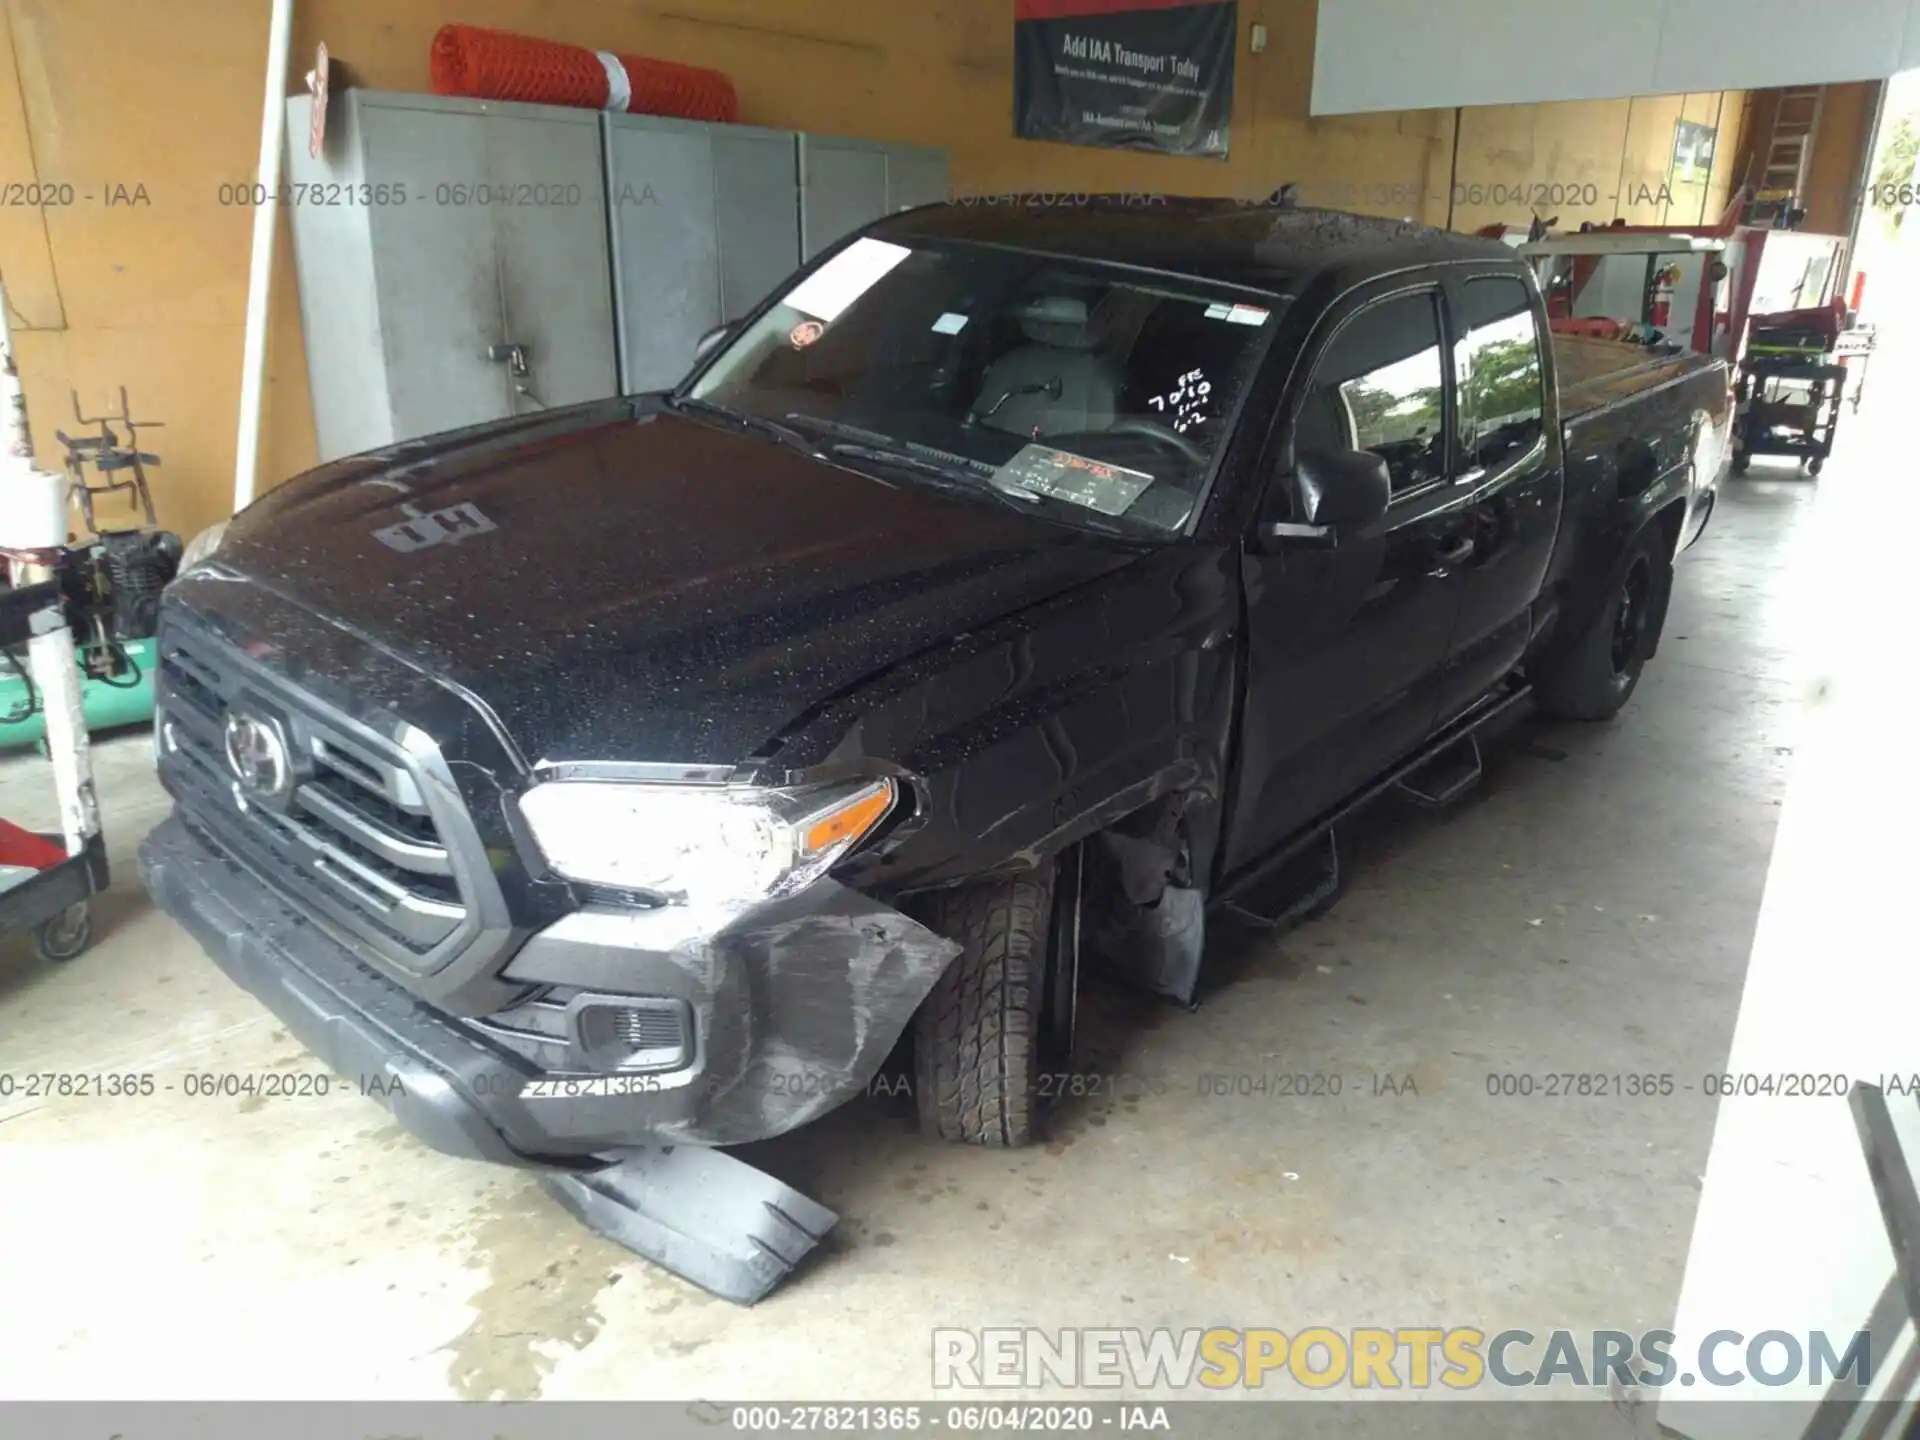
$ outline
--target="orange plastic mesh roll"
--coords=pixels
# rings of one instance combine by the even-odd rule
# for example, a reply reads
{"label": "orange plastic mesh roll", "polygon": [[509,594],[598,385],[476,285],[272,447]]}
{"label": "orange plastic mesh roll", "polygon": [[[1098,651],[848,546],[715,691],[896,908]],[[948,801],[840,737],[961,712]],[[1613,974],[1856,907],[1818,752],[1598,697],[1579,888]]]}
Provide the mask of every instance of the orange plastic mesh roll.
{"label": "orange plastic mesh roll", "polygon": [[[467,25],[443,25],[432,41],[430,64],[432,92],[442,95],[595,108],[608,108],[613,84],[597,52],[580,47]],[[738,98],[731,80],[721,72],[652,58],[619,56],[632,92],[626,111],[732,123],[738,119]]]}

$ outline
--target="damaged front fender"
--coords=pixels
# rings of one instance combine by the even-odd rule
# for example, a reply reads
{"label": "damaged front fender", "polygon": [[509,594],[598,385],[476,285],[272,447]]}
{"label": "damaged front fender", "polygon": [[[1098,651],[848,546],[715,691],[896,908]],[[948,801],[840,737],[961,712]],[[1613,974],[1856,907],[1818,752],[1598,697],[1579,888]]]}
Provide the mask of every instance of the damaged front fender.
{"label": "damaged front fender", "polygon": [[636,1104],[650,1114],[642,1136],[685,1143],[727,1145],[767,1138],[805,1125],[868,1088],[908,1023],[960,946],[882,902],[827,879],[790,898],[754,908],[716,930],[705,929],[698,915],[673,906],[639,911],[592,907],[566,917],[526,944],[507,969],[510,980],[682,998],[691,1006],[697,1027],[695,1064],[688,1070],[657,1078],[658,1094],[601,1098],[577,1093],[590,1086],[558,1086],[552,1098],[527,1101],[536,1116],[546,1104],[580,1115],[583,1106]]}
{"label": "damaged front fender", "polygon": [[1205,938],[1206,895],[1196,882],[1187,812],[1193,799],[1189,794],[1175,794],[1090,838],[1086,847],[1082,932],[1085,948],[1131,984],[1190,1006],[1198,987]]}

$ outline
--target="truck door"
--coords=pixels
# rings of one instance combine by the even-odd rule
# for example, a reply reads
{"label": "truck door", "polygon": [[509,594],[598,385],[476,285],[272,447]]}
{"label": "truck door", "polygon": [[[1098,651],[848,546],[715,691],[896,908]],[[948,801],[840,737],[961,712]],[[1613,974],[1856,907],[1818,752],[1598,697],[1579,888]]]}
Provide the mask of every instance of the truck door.
{"label": "truck door", "polygon": [[1269,449],[1269,478],[1261,520],[1285,520],[1297,512],[1293,457],[1310,450],[1367,449],[1387,460],[1394,492],[1387,518],[1373,534],[1341,537],[1337,546],[1270,542],[1249,550],[1244,566],[1249,658],[1236,797],[1224,863],[1228,872],[1257,859],[1418,744],[1433,725],[1439,702],[1437,686],[1455,622],[1456,595],[1447,572],[1447,549],[1458,546],[1460,488],[1453,484],[1455,409],[1440,287],[1394,281],[1363,288],[1333,310],[1310,345],[1304,382],[1293,385]]}
{"label": "truck door", "polygon": [[1454,483],[1470,553],[1452,574],[1460,609],[1447,663],[1438,719],[1443,723],[1465,710],[1516,666],[1533,635],[1534,611],[1553,548],[1562,509],[1562,466],[1558,429],[1548,424],[1547,379],[1539,324],[1530,286],[1511,272],[1467,274],[1450,281],[1451,310],[1456,318],[1453,373],[1459,398],[1463,458]]}

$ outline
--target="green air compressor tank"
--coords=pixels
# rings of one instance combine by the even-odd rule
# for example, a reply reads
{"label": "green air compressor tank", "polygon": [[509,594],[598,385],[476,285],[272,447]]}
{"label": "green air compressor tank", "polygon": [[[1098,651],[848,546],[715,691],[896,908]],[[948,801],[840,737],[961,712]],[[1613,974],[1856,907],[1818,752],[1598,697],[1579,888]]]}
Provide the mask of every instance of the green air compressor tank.
{"label": "green air compressor tank", "polygon": [[[83,717],[89,731],[94,732],[151,721],[154,705],[152,677],[155,666],[156,642],[152,637],[123,642],[121,647],[138,672],[121,676],[112,682],[86,678],[82,685]],[[45,717],[36,691],[12,668],[0,663],[0,752],[36,743],[45,736]]]}

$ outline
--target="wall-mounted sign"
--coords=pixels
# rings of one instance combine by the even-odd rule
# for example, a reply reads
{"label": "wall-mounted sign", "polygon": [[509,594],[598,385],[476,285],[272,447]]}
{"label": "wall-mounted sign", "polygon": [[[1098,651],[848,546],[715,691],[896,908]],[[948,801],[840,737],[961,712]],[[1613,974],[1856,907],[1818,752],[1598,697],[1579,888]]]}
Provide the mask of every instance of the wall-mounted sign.
{"label": "wall-mounted sign", "polygon": [[1212,157],[1227,155],[1237,31],[1237,3],[1181,3],[1177,0],[1016,0],[1014,110],[1016,136],[1091,146]]}
{"label": "wall-mounted sign", "polygon": [[1671,181],[1676,184],[1704,184],[1711,178],[1718,130],[1714,127],[1680,119],[1675,125],[1675,137]]}

